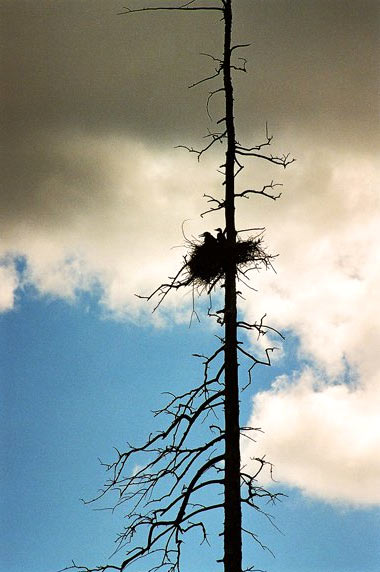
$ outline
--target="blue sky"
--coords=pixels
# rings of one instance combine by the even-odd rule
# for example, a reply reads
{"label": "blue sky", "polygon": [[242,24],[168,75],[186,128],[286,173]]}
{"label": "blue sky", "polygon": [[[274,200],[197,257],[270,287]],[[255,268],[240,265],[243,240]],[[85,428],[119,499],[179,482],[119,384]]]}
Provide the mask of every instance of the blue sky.
{"label": "blue sky", "polygon": [[[20,295],[16,310],[1,317],[2,424],[2,487],[3,493],[1,558],[3,569],[12,572],[23,570],[38,572],[56,570],[70,562],[71,558],[93,564],[101,562],[110,554],[113,537],[122,522],[121,518],[83,506],[79,499],[91,497],[103,483],[104,473],[96,458],[111,460],[113,455],[112,446],[121,446],[127,440],[137,442],[156,425],[150,410],[163,403],[162,390],[181,391],[200,370],[191,352],[212,347],[212,337],[204,326],[195,325],[191,328],[180,326],[158,331],[103,319],[94,306],[89,312],[83,305]],[[275,572],[343,572],[376,571],[380,554],[379,541],[380,513],[378,509],[348,509],[346,505],[335,506],[313,500],[279,484],[288,497],[271,510],[282,533],[278,533],[260,516],[251,513],[260,536],[276,555],[275,560],[253,544],[246,553],[254,555],[255,564]],[[214,552],[195,550],[204,571],[214,570]],[[192,549],[184,568],[190,572],[199,568]],[[268,375],[259,376],[259,384],[268,383]]]}
{"label": "blue sky", "polygon": [[[156,313],[134,294],[148,294],[182,264],[185,240],[224,225],[218,213],[201,219],[200,213],[209,208],[203,194],[221,197],[222,177],[216,172],[223,160],[223,149],[214,149],[199,162],[175,145],[200,146],[212,125],[204,107],[209,87],[189,90],[187,86],[210,73],[210,61],[198,53],[220,54],[222,30],[213,16],[155,14],[138,18],[117,17],[121,4],[110,0],[4,1],[0,2],[5,50],[4,62],[3,167],[0,200],[0,343],[1,423],[1,571],[53,572],[74,560],[95,566],[111,553],[114,536],[123,524],[123,517],[83,506],[79,499],[92,497],[104,482],[104,472],[97,459],[112,460],[113,447],[140,440],[158,425],[151,411],[164,403],[163,391],[185,389],[202,377],[202,367],[192,354],[212,352],[218,330],[204,315],[206,301],[194,301],[201,323],[192,315],[192,291],[173,293]],[[270,368],[256,369],[252,385],[241,395],[242,423],[263,428],[254,445],[242,448],[246,465],[251,457],[265,454],[274,464],[278,488],[289,496],[272,511],[282,535],[255,514],[253,527],[277,558],[250,544],[245,555],[260,568],[273,572],[376,572],[380,558],[380,443],[379,296],[380,269],[378,230],[380,226],[378,97],[379,7],[377,0],[251,1],[235,2],[235,41],[253,43],[246,53],[249,73],[235,78],[236,118],[239,141],[261,143],[268,122],[276,153],[290,152],[297,160],[288,171],[276,171],[258,162],[247,165],[236,182],[240,191],[274,182],[283,184],[281,201],[241,200],[237,205],[237,228],[266,227],[265,244],[276,255],[274,271],[251,274],[252,291],[241,284],[240,313],[250,323],[267,314],[266,322],[286,334]],[[216,554],[189,544],[183,572],[217,570]],[[245,346],[262,355],[265,346],[248,337]],[[215,97],[209,110],[215,121],[223,110]]]}

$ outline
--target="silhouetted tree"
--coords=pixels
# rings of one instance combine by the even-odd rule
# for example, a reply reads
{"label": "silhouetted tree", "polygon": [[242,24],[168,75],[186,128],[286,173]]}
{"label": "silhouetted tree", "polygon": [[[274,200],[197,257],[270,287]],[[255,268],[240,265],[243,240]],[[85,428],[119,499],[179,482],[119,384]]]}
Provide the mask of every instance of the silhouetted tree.
{"label": "silhouetted tree", "polygon": [[267,129],[263,143],[248,146],[240,143],[235,134],[233,72],[246,71],[246,61],[234,55],[249,44],[232,44],[233,0],[218,0],[202,5],[195,0],[190,0],[183,4],[151,7],[127,8],[120,14],[126,15],[155,11],[215,11],[224,25],[224,44],[221,58],[210,56],[216,65],[215,72],[191,86],[218,79],[221,83],[209,93],[206,107],[217,92],[224,95],[224,115],[215,122],[217,129],[208,133],[208,142],[201,150],[185,147],[199,158],[217,143],[225,143],[225,159],[222,166],[224,194],[222,199],[206,194],[210,207],[203,215],[220,210],[225,214],[225,229],[218,229],[218,240],[209,232],[204,233],[202,241],[187,241],[188,251],[177,274],[166,283],[161,284],[147,299],[157,298],[156,309],[172,290],[191,286],[197,293],[210,292],[219,286],[224,289],[224,306],[217,310],[208,312],[224,330],[219,345],[211,356],[195,355],[204,361],[204,376],[199,385],[180,395],[170,394],[168,405],[154,413],[168,419],[164,428],[154,434],[150,434],[142,445],[129,445],[126,451],[118,452],[114,462],[105,466],[111,475],[101,492],[91,503],[111,492],[117,492],[118,498],[114,506],[127,506],[127,524],[117,539],[117,551],[123,551],[124,555],[119,565],[107,564],[91,568],[73,563],[67,568],[90,572],[110,570],[125,571],[130,564],[147,557],[146,569],[153,571],[161,568],[170,572],[180,571],[182,543],[189,531],[199,531],[201,542],[208,542],[207,515],[214,512],[220,513],[224,549],[219,562],[223,563],[225,572],[242,572],[242,535],[261,543],[254,531],[242,522],[242,506],[246,505],[256,511],[264,512],[259,501],[275,501],[279,495],[261,487],[257,477],[268,462],[263,458],[256,458],[256,470],[252,473],[241,466],[240,443],[242,436],[249,439],[253,428],[240,426],[238,355],[247,367],[245,378],[250,384],[252,368],[257,364],[270,365],[270,355],[274,348],[267,348],[265,359],[260,359],[245,349],[238,337],[238,331],[253,332],[259,337],[271,331],[281,335],[264,323],[264,318],[253,324],[237,319],[237,280],[247,281],[247,270],[271,267],[271,257],[263,248],[261,230],[255,235],[243,240],[235,225],[235,200],[257,194],[275,200],[280,197],[273,182],[260,189],[235,190],[236,178],[242,169],[244,158],[256,158],[285,167],[293,161],[287,155],[279,156],[265,153],[272,140]]}

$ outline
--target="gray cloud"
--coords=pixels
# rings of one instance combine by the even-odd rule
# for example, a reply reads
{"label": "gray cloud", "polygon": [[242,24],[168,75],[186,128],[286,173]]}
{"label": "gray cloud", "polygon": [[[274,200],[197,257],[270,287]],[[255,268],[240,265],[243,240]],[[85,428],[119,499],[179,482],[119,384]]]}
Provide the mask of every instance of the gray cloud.
{"label": "gray cloud", "polygon": [[[14,223],[26,216],[37,224],[63,224],[78,216],[78,209],[105,208],[115,176],[96,152],[81,150],[75,157],[62,154],[62,143],[77,140],[91,141],[90,133],[97,138],[128,137],[168,150],[176,143],[196,144],[209,125],[204,106],[208,87],[190,90],[186,86],[213,70],[210,58],[199,56],[200,51],[219,55],[222,29],[214,15],[159,13],[117,17],[121,4],[115,1],[6,1],[1,4],[4,49],[3,66],[3,163],[1,201],[1,223],[3,233]],[[310,2],[281,0],[262,2],[243,0],[236,3],[236,41],[252,41],[252,47],[247,50],[250,73],[237,76],[237,122],[244,139],[261,140],[266,119],[286,146],[280,146],[302,156],[300,141],[323,143],[331,155],[343,149],[363,154],[374,160],[378,135],[378,101],[376,96],[379,79],[377,70],[379,5],[377,1],[314,0]],[[211,105],[211,112],[218,113],[218,95]],[[321,173],[324,168],[321,161],[317,168]]]}
{"label": "gray cloud", "polygon": [[[209,87],[189,91],[186,86],[214,70],[211,62],[198,52],[207,52],[216,55],[220,52],[222,28],[213,14],[147,14],[128,16],[116,16],[123,3],[99,1],[65,2],[33,1],[3,2],[4,40],[6,47],[4,62],[5,86],[5,114],[10,132],[23,132],[27,126],[55,131],[70,126],[87,130],[128,132],[163,141],[167,138],[183,142],[188,137],[200,137],[208,124],[203,101]],[[377,70],[379,7],[377,0],[357,2],[336,0],[295,1],[283,0],[260,2],[243,0],[236,3],[235,41],[253,42],[244,55],[248,56],[250,74],[237,80],[237,101],[242,128],[261,129],[267,118],[279,131],[292,126],[325,138],[333,137],[347,146],[362,144],[372,145],[376,132],[378,74]]]}

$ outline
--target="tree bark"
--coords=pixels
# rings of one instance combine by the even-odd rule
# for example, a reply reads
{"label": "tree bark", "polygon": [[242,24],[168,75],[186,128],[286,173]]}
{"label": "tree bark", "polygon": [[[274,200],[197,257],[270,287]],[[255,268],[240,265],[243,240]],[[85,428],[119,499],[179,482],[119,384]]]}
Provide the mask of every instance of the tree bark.
{"label": "tree bark", "polygon": [[242,539],[241,526],[242,522],[240,492],[240,446],[239,401],[237,347],[237,309],[236,286],[236,263],[233,255],[236,243],[234,174],[235,170],[235,134],[233,89],[231,73],[232,0],[226,0],[224,15],[224,50],[223,73],[225,96],[225,116],[227,135],[227,145],[225,169],[225,211],[226,235],[229,255],[225,268],[225,305],[224,309],[225,327],[225,482],[224,563],[224,572],[242,572]]}

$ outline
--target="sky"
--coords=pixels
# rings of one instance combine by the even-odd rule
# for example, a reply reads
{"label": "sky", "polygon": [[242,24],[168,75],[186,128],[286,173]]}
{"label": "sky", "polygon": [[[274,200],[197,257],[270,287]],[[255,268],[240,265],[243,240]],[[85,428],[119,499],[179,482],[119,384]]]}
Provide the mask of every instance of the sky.
{"label": "sky", "polygon": [[[161,13],[119,16],[123,3],[112,0],[0,0],[2,49],[2,187],[0,197],[0,313],[1,439],[1,572],[54,572],[74,560],[91,565],[102,563],[111,552],[115,534],[124,524],[122,516],[93,510],[79,500],[93,496],[106,478],[97,458],[112,460],[113,447],[137,441],[158,426],[150,411],[165,401],[162,392],[186,389],[203,374],[192,353],[212,352],[218,330],[204,314],[205,301],[195,300],[200,322],[191,318],[192,290],[169,296],[157,312],[134,294],[148,294],[178,268],[184,254],[184,235],[191,238],[224,224],[218,213],[201,218],[208,205],[203,194],[222,196],[221,176],[216,172],[223,159],[223,149],[215,148],[200,161],[176,145],[201,146],[211,125],[205,106],[210,86],[187,87],[215,70],[207,54],[220,55],[223,28],[214,13]],[[380,6],[376,0],[240,0],[235,3],[234,39],[251,45],[245,52],[248,73],[235,76],[236,120],[239,141],[253,145],[265,139],[265,124],[274,135],[273,152],[289,153],[297,159],[286,171],[255,161],[247,164],[238,181],[240,188],[260,188],[271,181],[282,184],[282,198],[275,202],[258,197],[237,204],[238,228],[266,227],[265,244],[277,255],[274,271],[251,274],[252,291],[242,285],[241,316],[251,323],[266,314],[268,323],[286,334],[270,368],[256,369],[252,384],[241,396],[242,423],[263,428],[255,443],[243,443],[243,461],[263,454],[274,463],[275,485],[289,496],[271,510],[281,533],[253,514],[255,528],[276,557],[250,544],[246,551],[258,567],[272,572],[376,572],[380,555],[380,406],[379,247],[379,50]],[[214,551],[189,549],[183,572],[218,570]],[[210,103],[211,117],[220,117],[222,101],[216,95]],[[264,347],[247,338],[246,345],[260,354]]]}

